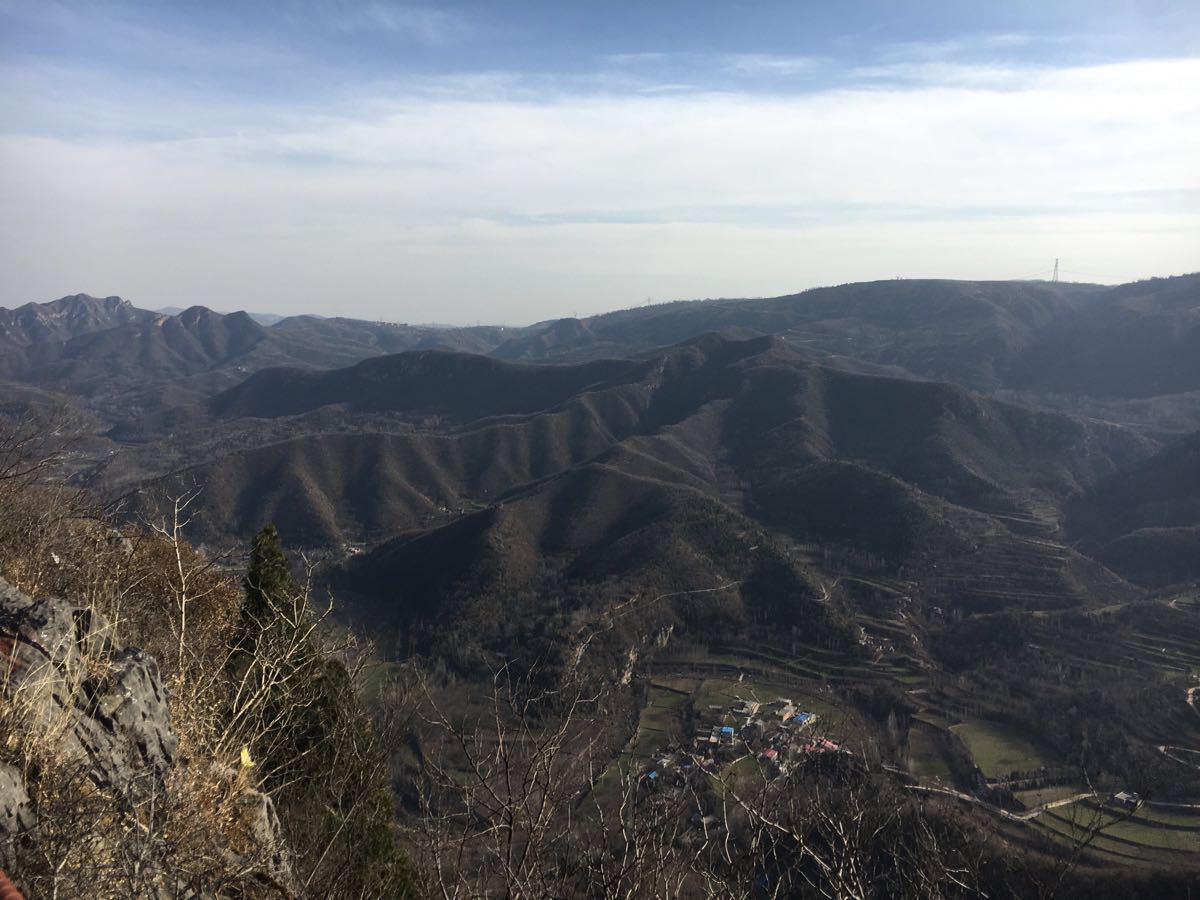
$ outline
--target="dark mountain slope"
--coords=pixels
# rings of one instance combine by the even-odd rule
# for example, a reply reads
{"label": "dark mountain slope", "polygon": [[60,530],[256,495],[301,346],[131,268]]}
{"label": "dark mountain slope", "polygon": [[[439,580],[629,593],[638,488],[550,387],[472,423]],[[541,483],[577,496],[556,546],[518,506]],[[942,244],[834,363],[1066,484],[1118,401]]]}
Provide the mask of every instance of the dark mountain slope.
{"label": "dark mountain slope", "polygon": [[1014,388],[1071,394],[1123,398],[1140,398],[1185,392],[1200,389],[1200,274],[1124,285],[1106,292],[1102,301],[1069,313],[1042,331],[1036,342],[1009,362],[1005,375],[1006,384]]}
{"label": "dark mountain slope", "polygon": [[787,376],[776,368],[754,373],[754,385],[746,391],[754,417],[768,392],[763,383],[773,381],[779,391],[794,397],[789,418],[763,437],[745,443],[746,466],[761,469],[792,467],[800,458],[796,448],[807,447],[819,455],[861,462],[962,506],[1012,513],[1011,504],[1024,495],[1062,500],[1113,471],[1116,467],[1148,454],[1154,445],[1121,428],[987,399],[954,385],[867,376],[815,367],[808,369],[804,385],[787,386],[780,381]]}
{"label": "dark mountain slope", "polygon": [[601,361],[579,366],[543,367],[506,363],[484,357],[439,351],[422,351],[375,358],[349,368],[329,372],[297,369],[271,369],[258,373],[236,387],[213,398],[208,409],[221,418],[254,417],[270,418],[301,414],[323,406],[343,404],[356,411],[391,411],[418,414],[441,414],[462,422],[489,416],[528,413],[558,405],[578,393],[612,382],[633,380],[645,366],[617,361]]}
{"label": "dark mountain slope", "polygon": [[611,663],[616,671],[632,662],[620,655],[630,647],[644,646],[667,631],[700,640],[731,639],[753,623],[771,619],[779,628],[803,623],[811,638],[849,645],[854,641],[833,604],[819,602],[820,591],[802,567],[755,525],[701,492],[625,474],[609,466],[590,464],[539,483],[498,505],[427,533],[397,538],[348,563],[334,578],[338,591],[355,597],[348,606],[352,620],[375,622],[406,651],[431,649],[467,667],[478,648],[499,656],[519,647],[523,662],[551,655],[568,662],[573,652],[560,638],[575,623],[592,623],[574,632],[577,640],[589,632],[614,645]]}
{"label": "dark mountain slope", "polygon": [[[1070,605],[1089,597],[1126,597],[1129,587],[1054,541],[1061,502],[1154,448],[1126,430],[990,400],[950,385],[853,374],[810,364],[781,340],[762,337],[738,342],[705,335],[642,363],[518,367],[444,354],[408,354],[376,361],[390,375],[384,397],[410,397],[402,372],[421,384],[429,373],[422,361],[436,363],[435,397],[466,397],[481,368],[519,379],[522,394],[560,399],[562,385],[581,385],[585,390],[546,410],[475,422],[439,432],[319,434],[227,455],[169,478],[164,484],[204,483],[205,527],[210,538],[246,537],[266,521],[276,521],[289,542],[319,547],[438,527],[482,508],[523,497],[546,479],[563,478],[589,464],[630,479],[709,498],[732,515],[748,515],[798,541],[842,547],[854,564],[924,578],[923,595],[951,607],[990,609],[1013,605],[1042,609]],[[586,492],[555,488],[554,533],[591,529]],[[538,537],[536,545],[511,544],[513,552],[536,560],[554,552]],[[500,390],[488,398],[488,412],[504,408],[507,392]],[[595,383],[596,372],[629,378]],[[594,546],[601,536],[590,532],[584,543]]]}
{"label": "dark mountain slope", "polygon": [[1200,578],[1200,431],[1172,444],[1154,456],[1134,464],[1102,482],[1069,505],[1068,531],[1096,556],[1127,576],[1148,584],[1162,585]]}

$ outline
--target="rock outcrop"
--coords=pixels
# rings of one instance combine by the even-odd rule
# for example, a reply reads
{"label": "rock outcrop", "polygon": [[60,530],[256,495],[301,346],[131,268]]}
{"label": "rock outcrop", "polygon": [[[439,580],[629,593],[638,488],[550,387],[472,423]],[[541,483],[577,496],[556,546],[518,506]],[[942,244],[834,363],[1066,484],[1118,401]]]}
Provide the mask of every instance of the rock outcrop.
{"label": "rock outcrop", "polygon": [[[0,579],[0,679],[5,697],[18,706],[28,728],[39,730],[53,745],[57,762],[81,768],[96,786],[131,799],[145,788],[148,777],[164,777],[179,744],[171,724],[165,693],[155,660],[137,648],[123,647],[113,640],[111,625],[100,616],[56,598],[29,598]],[[0,793],[0,810],[6,804]]]}
{"label": "rock outcrop", "polygon": [[[154,658],[138,648],[122,646],[104,617],[59,598],[31,598],[0,579],[0,764],[0,866],[20,883],[21,851],[47,841],[45,811],[39,808],[37,787],[51,770],[70,781],[81,797],[112,804],[112,810],[161,809],[169,792],[167,784],[175,766],[202,765],[212,772],[203,784],[241,785],[231,796],[243,838],[219,852],[229,869],[256,872],[255,878],[283,892],[291,877],[280,825],[270,798],[239,781],[238,774],[211,761],[176,760],[179,741],[172,724],[166,690]],[[146,868],[160,871],[147,895],[202,897],[209,893],[176,883],[170,858],[149,859]],[[136,818],[146,829],[144,812]]]}

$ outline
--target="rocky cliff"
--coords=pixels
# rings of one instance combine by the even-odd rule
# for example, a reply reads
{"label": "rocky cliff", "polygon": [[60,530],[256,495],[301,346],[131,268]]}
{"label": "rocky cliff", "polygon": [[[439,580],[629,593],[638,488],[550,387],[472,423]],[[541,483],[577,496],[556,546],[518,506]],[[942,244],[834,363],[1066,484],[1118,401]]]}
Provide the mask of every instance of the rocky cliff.
{"label": "rocky cliff", "polygon": [[[65,893],[72,896],[71,866],[94,871],[98,859],[113,871],[114,885],[120,880],[138,896],[200,897],[213,895],[221,888],[210,867],[189,871],[179,852],[181,830],[171,815],[178,799],[177,783],[188,767],[213,767],[211,762],[181,759],[164,686],[155,660],[139,649],[121,645],[110,622],[89,609],[58,598],[31,598],[0,579],[0,864],[31,897],[51,879],[69,886]],[[204,784],[223,784],[237,793],[236,803],[223,806],[238,809],[240,841],[217,844],[223,872],[251,873],[254,882],[275,895],[287,895],[291,875],[273,806],[268,797],[239,783],[238,773],[231,771],[224,778],[205,777]]]}

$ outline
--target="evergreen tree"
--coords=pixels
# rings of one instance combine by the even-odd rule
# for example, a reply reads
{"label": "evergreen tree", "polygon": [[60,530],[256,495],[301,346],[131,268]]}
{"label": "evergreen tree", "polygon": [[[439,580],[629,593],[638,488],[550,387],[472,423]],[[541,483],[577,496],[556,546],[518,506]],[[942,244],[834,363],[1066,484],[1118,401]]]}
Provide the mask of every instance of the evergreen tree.
{"label": "evergreen tree", "polygon": [[408,862],[396,847],[392,831],[392,800],[385,761],[351,677],[343,663],[321,647],[319,635],[308,630],[312,620],[305,592],[293,579],[277,528],[269,523],[255,536],[243,585],[245,593],[237,652],[232,657],[234,683],[249,683],[249,693],[261,697],[254,720],[248,722],[249,744],[263,788],[273,797],[292,851],[317,865],[315,888],[321,896],[402,897],[415,895]]}
{"label": "evergreen tree", "polygon": [[271,610],[298,592],[277,528],[272,524],[267,524],[258,533],[253,540],[248,571],[243,583],[245,591],[242,613],[244,624],[255,623],[264,628],[268,622]]}

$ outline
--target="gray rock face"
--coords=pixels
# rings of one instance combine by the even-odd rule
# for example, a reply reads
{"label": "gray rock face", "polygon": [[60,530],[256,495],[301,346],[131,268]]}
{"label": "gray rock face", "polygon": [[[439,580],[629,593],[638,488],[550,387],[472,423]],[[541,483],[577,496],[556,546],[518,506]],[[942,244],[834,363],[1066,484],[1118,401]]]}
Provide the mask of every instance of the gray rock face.
{"label": "gray rock face", "polygon": [[[45,837],[49,819],[39,822],[35,787],[39,786],[37,754],[29,755],[30,747],[40,748],[75,779],[96,789],[85,793],[130,810],[149,798],[160,799],[172,766],[186,764],[176,758],[178,740],[171,723],[166,691],[154,659],[137,648],[121,646],[105,618],[61,599],[28,597],[0,578],[0,697],[6,705],[0,723],[0,866],[19,875],[19,847],[37,846]],[[242,823],[243,836],[221,850],[227,872],[239,872],[286,893],[293,877],[281,826],[270,797],[245,785],[234,796],[233,818]],[[196,884],[179,880],[170,855],[144,857],[137,896],[202,898],[210,895],[203,878]],[[119,853],[118,842],[134,840],[129,848],[139,851],[137,834],[92,834],[101,852]],[[239,773],[211,762],[192,762],[213,767],[212,785],[237,782]],[[5,742],[5,727],[20,731],[18,742]],[[10,752],[14,746],[24,746],[26,755]]]}
{"label": "gray rock face", "polygon": [[23,777],[18,769],[6,763],[0,763],[0,834],[11,834],[29,831],[35,824],[31,803],[25,788]]}
{"label": "gray rock face", "polygon": [[[81,767],[95,785],[131,799],[146,788],[148,778],[162,778],[172,761],[178,742],[171,725],[166,698],[155,661],[137,648],[123,648],[113,641],[111,627],[102,617],[58,599],[28,597],[0,579],[0,688],[22,711],[27,727],[39,729],[55,748],[55,756],[60,762]],[[0,792],[0,809],[6,802]]]}

